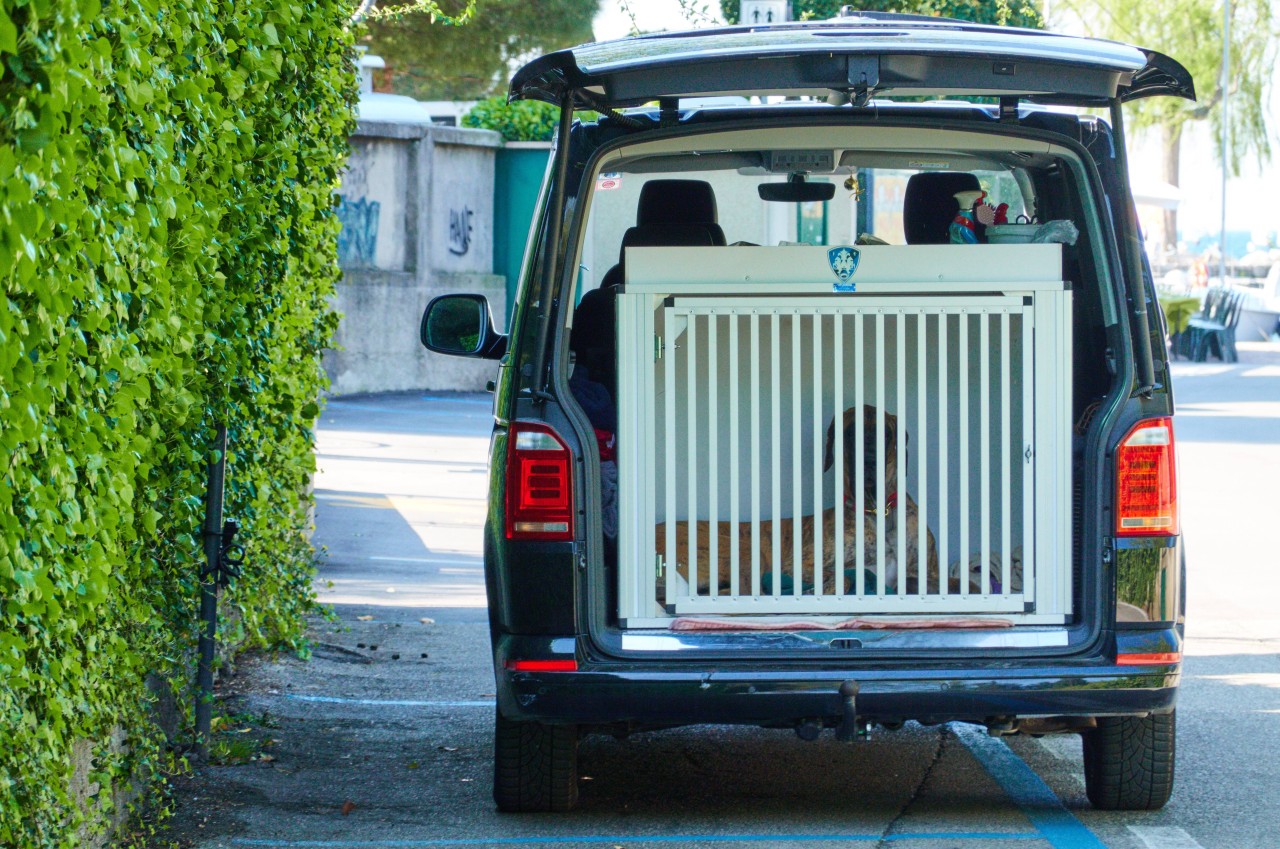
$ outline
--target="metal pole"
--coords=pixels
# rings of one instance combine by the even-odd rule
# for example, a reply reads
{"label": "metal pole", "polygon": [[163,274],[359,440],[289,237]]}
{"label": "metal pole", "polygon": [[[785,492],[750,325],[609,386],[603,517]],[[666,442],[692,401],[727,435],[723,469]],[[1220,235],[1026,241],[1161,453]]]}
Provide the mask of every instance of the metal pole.
{"label": "metal pole", "polygon": [[207,746],[211,731],[211,720],[213,696],[213,669],[217,620],[217,602],[219,563],[221,558],[227,437],[226,426],[220,423],[216,427],[214,446],[215,456],[208,464],[208,485],[206,495],[206,512],[203,535],[206,566],[200,580],[200,611],[201,627],[198,644],[197,690],[195,708],[195,752],[202,760],[207,754]]}
{"label": "metal pole", "polygon": [[1219,285],[1225,286],[1227,282],[1226,273],[1226,243],[1227,189],[1230,142],[1229,113],[1228,109],[1230,85],[1229,67],[1230,55],[1230,0],[1224,0],[1222,64],[1221,89],[1222,93],[1221,162],[1221,203],[1220,234]]}

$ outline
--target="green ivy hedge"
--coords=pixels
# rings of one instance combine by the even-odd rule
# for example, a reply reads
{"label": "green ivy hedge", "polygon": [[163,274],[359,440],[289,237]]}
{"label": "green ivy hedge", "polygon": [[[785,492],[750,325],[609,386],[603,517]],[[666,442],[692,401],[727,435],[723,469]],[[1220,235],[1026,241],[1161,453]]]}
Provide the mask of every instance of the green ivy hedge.
{"label": "green ivy hedge", "polygon": [[[0,538],[0,846],[68,847],[110,811],[112,786],[146,786],[164,765],[164,746],[148,717],[147,673],[185,679],[195,640],[205,471],[215,420],[230,426],[227,513],[240,521],[249,556],[242,579],[222,598],[235,629],[224,638],[245,645],[301,646],[303,617],[311,608],[312,554],[305,534],[314,425],[324,378],[318,359],[336,324],[327,304],[337,275],[333,193],[352,123],[355,82],[347,0],[0,0]],[[72,796],[73,746],[87,740],[94,756],[87,800]],[[111,744],[116,728],[124,730],[124,746]]]}

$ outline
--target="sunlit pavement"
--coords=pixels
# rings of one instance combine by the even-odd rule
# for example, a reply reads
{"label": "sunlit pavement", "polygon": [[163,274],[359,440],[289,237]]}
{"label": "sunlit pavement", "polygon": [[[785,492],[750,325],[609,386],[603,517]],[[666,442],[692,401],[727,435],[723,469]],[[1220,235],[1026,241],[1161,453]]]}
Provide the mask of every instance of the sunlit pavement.
{"label": "sunlit pavement", "polygon": [[489,395],[375,396],[332,401],[321,422],[316,543],[326,549],[317,591],[339,619],[314,625],[315,658],[254,663],[238,680],[237,709],[271,716],[272,760],[206,769],[185,786],[174,831],[182,841],[201,847],[614,846],[898,846],[922,849],[981,847],[1188,849],[1262,849],[1280,844],[1280,571],[1272,532],[1280,520],[1280,345],[1244,345],[1239,365],[1175,363],[1181,501],[1189,564],[1189,640],[1179,718],[1178,785],[1167,809],[1146,815],[1093,812],[1083,794],[1078,737],[995,740],[961,726],[907,727],[864,744],[804,743],[788,732],[722,727],[673,730],[620,741],[592,736],[582,743],[582,807],[568,816],[499,816],[490,801],[492,685],[480,555],[489,425]]}

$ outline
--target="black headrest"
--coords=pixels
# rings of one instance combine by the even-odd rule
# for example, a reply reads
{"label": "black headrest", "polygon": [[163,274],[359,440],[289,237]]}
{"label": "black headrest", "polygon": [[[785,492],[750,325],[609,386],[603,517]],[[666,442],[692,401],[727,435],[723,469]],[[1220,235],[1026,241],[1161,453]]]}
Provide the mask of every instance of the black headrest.
{"label": "black headrest", "polygon": [[908,244],[944,244],[949,242],[948,227],[959,210],[959,206],[953,195],[957,192],[980,189],[978,178],[971,173],[959,172],[927,172],[911,175],[905,189],[903,209],[904,235]]}
{"label": "black headrest", "polygon": [[715,239],[708,224],[671,223],[655,223],[631,227],[624,233],[620,255],[620,262],[625,256],[625,250],[629,247],[694,246],[715,246]]}
{"label": "black headrest", "polygon": [[681,179],[659,179],[647,181],[642,188],[637,209],[637,225],[641,226],[653,224],[714,224],[718,221],[716,201],[712,187],[706,181]]}

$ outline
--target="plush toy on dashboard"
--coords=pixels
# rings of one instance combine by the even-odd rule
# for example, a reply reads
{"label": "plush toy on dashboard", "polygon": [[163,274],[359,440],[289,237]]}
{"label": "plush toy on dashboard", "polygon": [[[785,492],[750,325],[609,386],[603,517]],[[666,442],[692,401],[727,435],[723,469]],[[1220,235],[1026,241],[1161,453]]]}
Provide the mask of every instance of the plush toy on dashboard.
{"label": "plush toy on dashboard", "polygon": [[1008,203],[1003,203],[998,206],[993,206],[986,201],[986,192],[979,190],[967,190],[954,194],[960,209],[948,229],[950,244],[977,244],[984,241],[983,234],[987,226],[1007,223]]}

